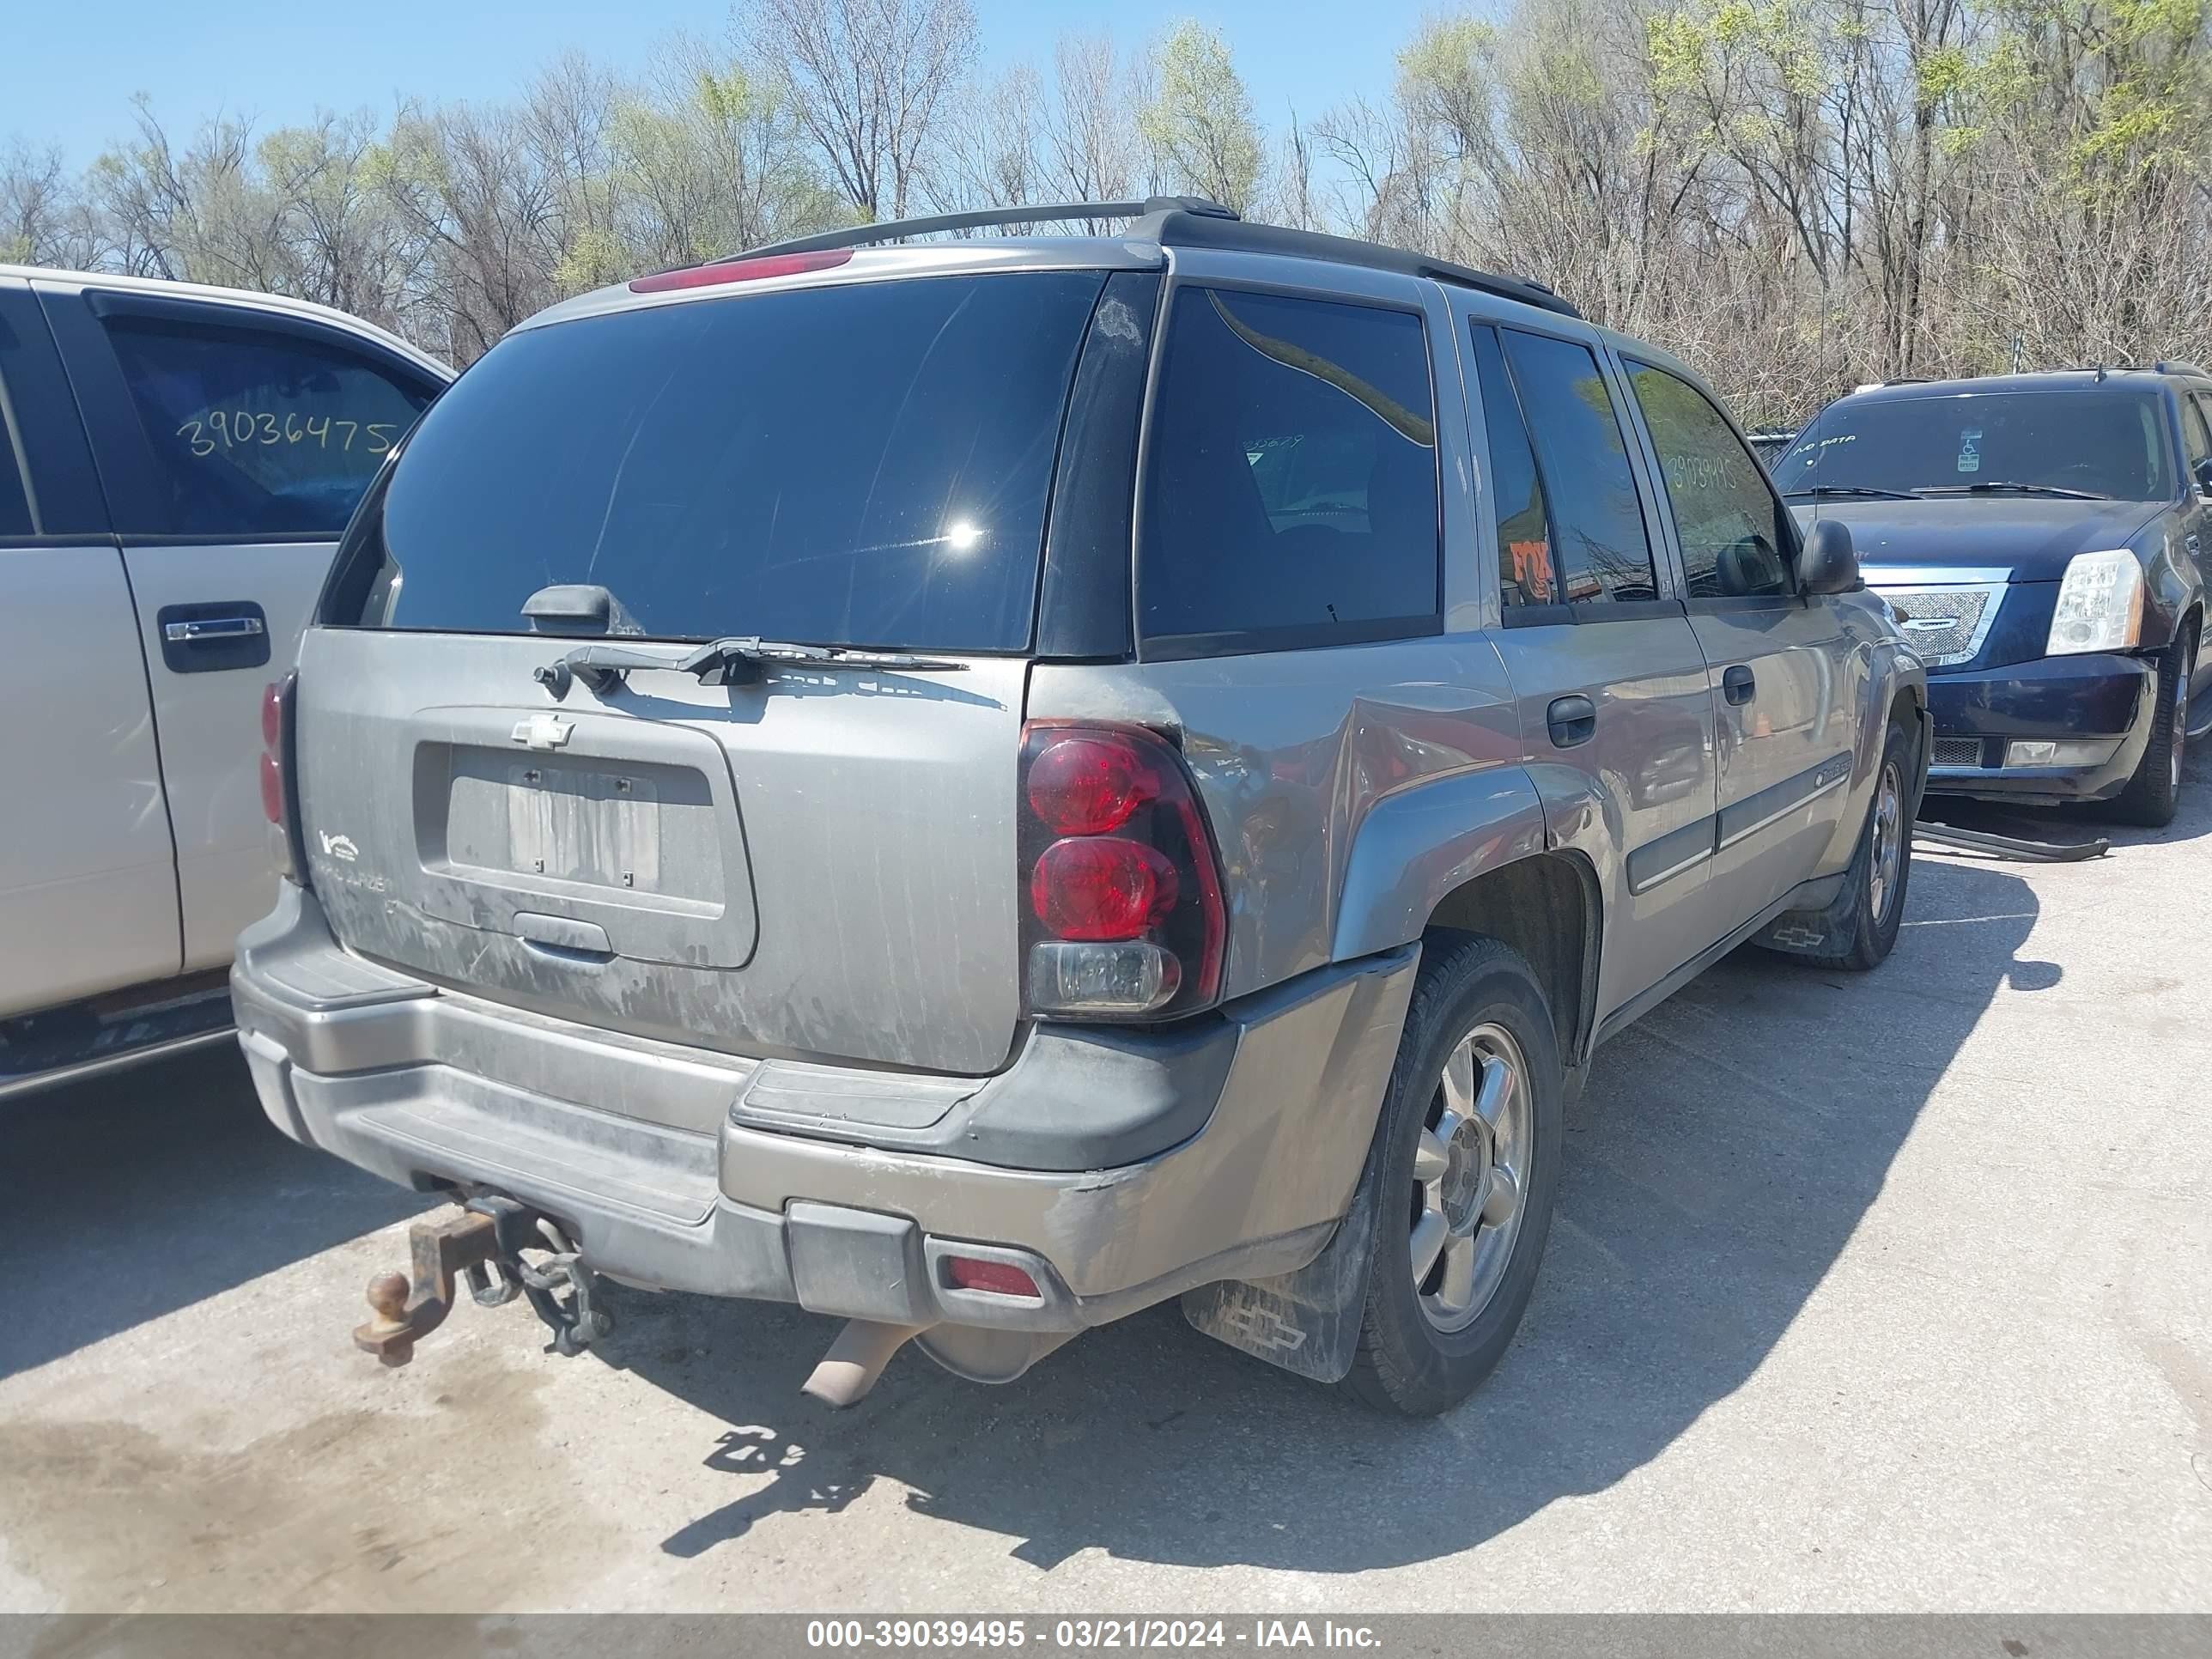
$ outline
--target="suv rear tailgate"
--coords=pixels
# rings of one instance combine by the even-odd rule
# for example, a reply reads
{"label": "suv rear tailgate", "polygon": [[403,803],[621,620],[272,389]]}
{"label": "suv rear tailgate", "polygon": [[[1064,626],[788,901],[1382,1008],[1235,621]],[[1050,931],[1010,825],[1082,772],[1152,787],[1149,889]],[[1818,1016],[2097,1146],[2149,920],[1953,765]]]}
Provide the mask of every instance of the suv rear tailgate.
{"label": "suv rear tailgate", "polygon": [[959,672],[778,668],[755,686],[707,687],[680,673],[641,673],[602,695],[577,687],[556,704],[532,678],[573,641],[316,629],[303,643],[298,706],[300,788],[311,881],[342,940],[367,957],[541,1012],[645,1036],[753,1054],[873,1062],[967,1074],[991,1072],[1006,1059],[1018,1018],[1015,786],[1024,662],[975,655]]}

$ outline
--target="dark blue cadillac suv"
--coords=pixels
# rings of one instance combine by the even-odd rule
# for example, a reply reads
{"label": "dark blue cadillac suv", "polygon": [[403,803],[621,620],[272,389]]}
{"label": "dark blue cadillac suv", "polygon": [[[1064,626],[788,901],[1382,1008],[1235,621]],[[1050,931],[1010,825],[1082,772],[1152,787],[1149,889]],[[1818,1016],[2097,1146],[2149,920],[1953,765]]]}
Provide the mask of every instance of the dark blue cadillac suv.
{"label": "dark blue cadillac suv", "polygon": [[1927,668],[1936,732],[1929,790],[2028,803],[2098,802],[2123,821],[2160,826],[2172,818],[2191,720],[2212,726],[2211,665],[2199,662],[2206,538],[2212,537],[2212,374],[2183,362],[2146,368],[2063,371],[1866,386],[1828,405],[1797,437],[1773,473],[1797,514],[1849,523],[1868,585],[1891,604]]}

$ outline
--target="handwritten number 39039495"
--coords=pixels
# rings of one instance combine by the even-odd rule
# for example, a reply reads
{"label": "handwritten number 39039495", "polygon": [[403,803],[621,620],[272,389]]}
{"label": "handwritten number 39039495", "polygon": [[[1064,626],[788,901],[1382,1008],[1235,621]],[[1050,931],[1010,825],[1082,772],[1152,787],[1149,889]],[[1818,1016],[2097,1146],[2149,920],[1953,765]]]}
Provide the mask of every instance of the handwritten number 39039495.
{"label": "handwritten number 39039495", "polygon": [[176,435],[185,440],[194,457],[210,456],[220,447],[227,449],[252,446],[296,445],[311,441],[322,449],[331,448],[334,434],[342,451],[350,452],[357,435],[361,436],[365,454],[381,455],[390,448],[396,427],[390,423],[364,423],[327,416],[302,418],[297,410],[277,414],[242,410],[210,411],[204,419],[188,420],[177,428]]}

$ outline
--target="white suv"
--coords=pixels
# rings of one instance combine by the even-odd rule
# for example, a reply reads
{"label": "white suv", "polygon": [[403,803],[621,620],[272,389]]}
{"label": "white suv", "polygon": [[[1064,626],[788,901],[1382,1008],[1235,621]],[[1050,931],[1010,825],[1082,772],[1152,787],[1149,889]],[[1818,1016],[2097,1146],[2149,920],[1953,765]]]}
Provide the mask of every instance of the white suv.
{"label": "white suv", "polygon": [[229,1022],[223,971],[240,927],[267,911],[276,890],[256,772],[255,709],[275,665],[289,664],[344,522],[385,456],[453,376],[450,369],[393,336],[326,307],[270,296],[134,278],[0,265],[0,692],[10,714],[0,757],[16,793],[0,847],[0,1095],[223,1036]]}

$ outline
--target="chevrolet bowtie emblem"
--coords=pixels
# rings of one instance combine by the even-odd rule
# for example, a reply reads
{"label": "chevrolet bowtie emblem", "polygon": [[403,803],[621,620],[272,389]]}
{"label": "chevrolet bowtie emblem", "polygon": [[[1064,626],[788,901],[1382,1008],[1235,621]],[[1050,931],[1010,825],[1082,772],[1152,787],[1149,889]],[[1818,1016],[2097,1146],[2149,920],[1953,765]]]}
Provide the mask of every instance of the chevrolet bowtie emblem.
{"label": "chevrolet bowtie emblem", "polygon": [[554,714],[540,713],[516,723],[512,732],[512,740],[534,750],[549,750],[559,748],[568,741],[574,730],[574,722]]}

